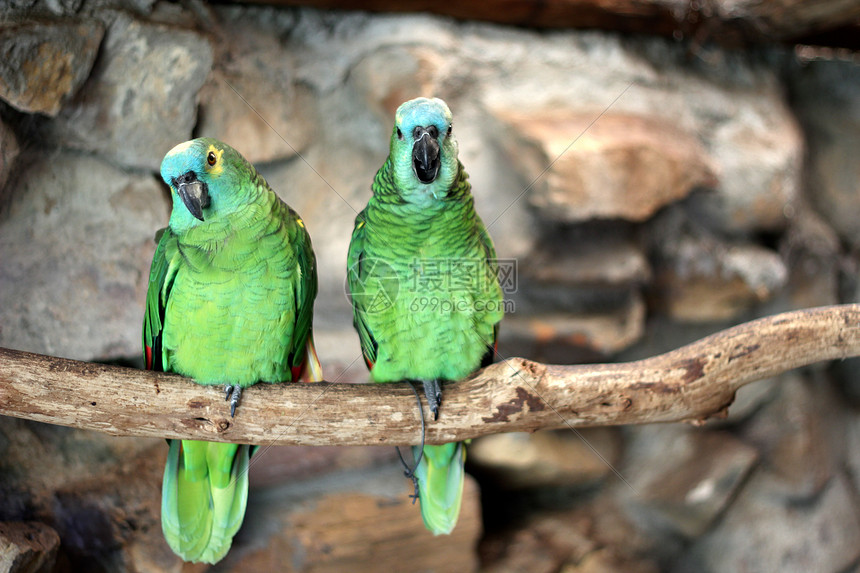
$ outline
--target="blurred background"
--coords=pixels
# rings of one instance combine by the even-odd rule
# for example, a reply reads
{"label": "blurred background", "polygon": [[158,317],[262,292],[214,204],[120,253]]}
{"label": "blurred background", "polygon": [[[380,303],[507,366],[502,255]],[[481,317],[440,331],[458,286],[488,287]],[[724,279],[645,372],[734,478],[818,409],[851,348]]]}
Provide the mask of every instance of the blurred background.
{"label": "blurred background", "polygon": [[[367,380],[344,289],[346,253],[354,218],[369,198],[371,179],[386,158],[395,107],[416,95],[443,97],[450,106],[477,205],[502,258],[517,260],[516,279],[501,332],[500,354],[556,363],[623,361],[652,356],[749,319],[790,309],[860,301],[860,67],[860,3],[643,0],[462,1],[445,4],[318,0],[311,7],[188,0],[13,0],[0,6],[0,346],[83,360],[142,366],[140,332],[154,233],[167,223],[170,196],[157,174],[162,157],[174,145],[195,136],[219,137],[243,153],[308,224],[319,262],[321,289],[316,304],[315,334],[328,381]],[[806,368],[742,388],[726,417],[698,427],[676,424],[488,436],[471,443],[464,510],[452,536],[434,537],[425,531],[392,448],[264,448],[252,462],[249,510],[229,556],[215,567],[184,564],[166,547],[159,524],[160,486],[166,447],[161,440],[123,438],[0,417],[0,547],[27,571],[509,571],[591,573],[610,571],[855,571],[860,559],[860,364],[848,360]]]}

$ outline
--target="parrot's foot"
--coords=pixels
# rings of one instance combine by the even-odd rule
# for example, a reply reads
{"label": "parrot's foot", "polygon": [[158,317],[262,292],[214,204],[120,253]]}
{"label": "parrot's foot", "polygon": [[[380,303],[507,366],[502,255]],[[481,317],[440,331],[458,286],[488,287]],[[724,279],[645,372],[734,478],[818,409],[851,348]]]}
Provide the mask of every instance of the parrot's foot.
{"label": "parrot's foot", "polygon": [[413,448],[414,465],[410,467],[401,454],[399,447],[395,446],[397,453],[404,468],[404,476],[412,480],[414,493],[409,496],[413,505],[419,498],[419,479],[415,473],[422,459],[425,440],[425,423],[423,410],[419,395],[412,381],[406,380],[415,395],[421,420],[421,445],[417,450],[419,454],[415,457],[416,448]]}
{"label": "parrot's foot", "polygon": [[434,420],[438,419],[439,406],[441,405],[442,396],[441,381],[433,379],[435,380],[422,380],[430,411],[433,415]]}
{"label": "parrot's foot", "polygon": [[242,391],[242,387],[238,385],[234,385],[227,384],[225,387],[225,400],[230,400],[230,411],[231,417],[234,417],[236,408],[240,399]]}

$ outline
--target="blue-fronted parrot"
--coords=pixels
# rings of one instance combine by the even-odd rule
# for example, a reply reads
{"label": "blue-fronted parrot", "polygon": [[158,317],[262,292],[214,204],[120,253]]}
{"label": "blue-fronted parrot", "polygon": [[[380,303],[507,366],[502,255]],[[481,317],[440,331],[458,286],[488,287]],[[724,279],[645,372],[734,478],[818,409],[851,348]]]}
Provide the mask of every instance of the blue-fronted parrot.
{"label": "blue-fronted parrot", "polygon": [[[421,381],[432,413],[437,417],[441,399],[441,383],[459,381],[493,360],[498,329],[504,309],[493,242],[474,207],[468,176],[458,158],[458,145],[453,133],[452,115],[445,101],[418,97],[399,106],[391,134],[389,155],[372,183],[373,194],[366,208],[357,216],[349,250],[347,278],[362,351],[373,382]],[[413,448],[414,457],[420,461],[415,472],[418,481],[421,512],[426,527],[435,534],[449,534],[457,523],[463,493],[465,450],[463,442]]]}
{"label": "blue-fronted parrot", "polygon": [[[313,345],[312,326],[313,305],[317,290],[316,262],[310,238],[302,219],[274,193],[262,176],[237,151],[216,139],[202,138],[179,144],[167,153],[161,165],[161,176],[170,189],[173,204],[168,227],[161,232],[151,266],[143,329],[146,368],[182,374],[203,385],[225,385],[232,417],[242,389],[259,382],[274,383],[298,380],[304,371],[312,381],[323,378]],[[254,446],[189,440],[169,440],[169,452],[164,474],[162,497],[162,528],[169,545],[183,560],[215,563],[225,556],[243,520],[248,492],[248,466]]]}

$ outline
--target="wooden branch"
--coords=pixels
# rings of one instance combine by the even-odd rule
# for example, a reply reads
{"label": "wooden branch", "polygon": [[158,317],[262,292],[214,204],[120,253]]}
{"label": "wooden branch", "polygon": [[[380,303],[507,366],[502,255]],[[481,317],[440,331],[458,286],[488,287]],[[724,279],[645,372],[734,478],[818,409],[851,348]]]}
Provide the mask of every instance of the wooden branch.
{"label": "wooden branch", "polygon": [[[819,361],[860,355],[860,305],[854,304],[795,311],[748,322],[657,357],[627,363],[571,366],[545,365],[517,357],[491,366],[462,382],[446,384],[439,421],[427,421],[427,443],[440,443],[503,432],[552,428],[703,420],[726,410],[737,389],[748,383]],[[325,445],[416,444],[420,439],[420,423],[414,394],[406,384],[257,384],[244,392],[235,420],[230,418],[221,387],[200,386],[178,376],[57,358],[0,348],[0,414],[120,435],[202,439],[243,443]]]}
{"label": "wooden branch", "polygon": [[[824,45],[842,45],[839,38],[828,39],[826,32],[848,26],[856,28],[860,14],[860,6],[852,0],[785,0],[777,2],[762,2],[758,0],[713,0],[693,4],[687,0],[546,0],[539,2],[528,0],[493,0],[482,2],[467,0],[452,0],[448,2],[437,2],[426,0],[239,0],[247,3],[314,7],[324,9],[359,10],[377,12],[429,12],[465,20],[478,20],[510,25],[541,28],[593,28],[632,33],[692,38],[736,45],[746,42],[791,42],[801,37],[823,32],[816,37]],[[858,41],[853,38],[846,47],[857,49]]]}

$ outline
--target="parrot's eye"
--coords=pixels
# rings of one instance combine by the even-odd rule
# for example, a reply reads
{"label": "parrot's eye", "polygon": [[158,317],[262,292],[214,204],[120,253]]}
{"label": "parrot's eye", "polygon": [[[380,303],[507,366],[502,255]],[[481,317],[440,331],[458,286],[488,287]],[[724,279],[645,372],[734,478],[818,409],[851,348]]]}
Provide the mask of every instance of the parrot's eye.
{"label": "parrot's eye", "polygon": [[211,151],[210,151],[207,156],[207,162],[209,166],[213,166],[215,165],[217,161],[217,157],[215,153]]}
{"label": "parrot's eye", "polygon": [[402,140],[403,139],[403,135],[402,132],[398,126],[396,130],[396,131],[398,139]]}
{"label": "parrot's eye", "polygon": [[446,136],[449,137],[450,137],[452,133],[453,125],[451,124],[449,124]]}

